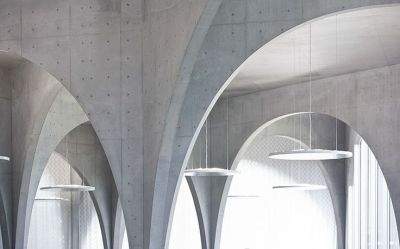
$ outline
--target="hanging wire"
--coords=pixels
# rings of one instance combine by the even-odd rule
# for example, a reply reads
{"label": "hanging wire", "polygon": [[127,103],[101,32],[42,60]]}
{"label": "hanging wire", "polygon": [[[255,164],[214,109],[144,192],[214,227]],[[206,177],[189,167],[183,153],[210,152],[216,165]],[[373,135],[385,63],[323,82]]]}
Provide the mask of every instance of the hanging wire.
{"label": "hanging wire", "polygon": [[82,186],[86,185],[85,184],[85,164],[83,164],[82,169],[83,173],[82,171]]}
{"label": "hanging wire", "polygon": [[226,169],[229,170],[229,150],[228,146],[229,144],[229,97],[228,95],[226,102]]}
{"label": "hanging wire", "polygon": [[311,24],[312,26],[311,22],[309,25],[309,130],[309,143],[310,151],[312,148],[312,120],[311,116],[312,108],[312,94],[311,90],[312,84],[311,80],[312,64],[312,29]]}
{"label": "hanging wire", "polygon": [[202,168],[202,136],[204,125],[203,125],[200,131],[199,140],[199,158],[200,168]]}
{"label": "hanging wire", "polygon": [[207,122],[208,124],[208,117],[205,122],[205,165],[207,169],[208,167],[208,127]]}
{"label": "hanging wire", "polygon": [[[296,36],[293,40],[293,72],[295,76],[296,74]],[[295,90],[293,90],[293,109],[293,113],[297,112],[296,111],[296,97]],[[296,135],[296,116],[293,116],[293,137],[297,136]],[[296,142],[294,142],[294,149],[296,149]]]}
{"label": "hanging wire", "polygon": [[[338,150],[338,127],[337,108],[337,80],[335,83],[335,150]],[[338,75],[338,15],[336,15],[335,26],[336,24],[335,39],[335,59],[336,75]]]}

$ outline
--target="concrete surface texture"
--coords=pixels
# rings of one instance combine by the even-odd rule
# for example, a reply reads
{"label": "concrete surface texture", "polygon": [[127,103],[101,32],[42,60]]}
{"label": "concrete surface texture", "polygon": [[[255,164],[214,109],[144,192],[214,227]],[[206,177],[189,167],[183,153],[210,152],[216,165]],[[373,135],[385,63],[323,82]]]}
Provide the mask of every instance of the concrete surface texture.
{"label": "concrete surface texture", "polygon": [[[165,247],[171,215],[182,173],[202,123],[235,71],[252,53],[278,35],[295,26],[316,17],[353,8],[400,2],[395,0],[361,0],[351,1],[307,0],[303,1],[285,0],[198,0],[111,0],[99,1],[55,0],[22,1],[0,0],[0,50],[9,51],[1,53],[1,89],[12,89],[1,93],[1,109],[9,118],[0,122],[13,136],[1,135],[5,153],[12,156],[12,166],[0,170],[13,176],[11,182],[1,182],[2,192],[12,188],[13,195],[6,194],[3,201],[12,230],[1,232],[3,239],[8,236],[6,247],[22,249],[26,244],[26,226],[29,221],[30,198],[35,193],[41,167],[63,136],[75,127],[89,120],[95,131],[107,157],[123,209],[130,248],[160,249]],[[395,180],[399,171],[395,165],[398,155],[384,149],[397,147],[397,116],[393,114],[397,108],[396,76],[390,67],[375,75],[377,80],[384,81],[385,89],[371,82],[363,84],[354,80],[354,75],[344,76],[341,87],[346,94],[341,95],[338,117],[359,132],[371,146],[380,161],[392,195],[396,213],[400,214],[400,193]],[[270,109],[264,111],[263,122],[291,112],[286,105],[288,100],[286,94],[291,88],[281,88],[267,92],[261,105]],[[317,97],[313,101],[316,111],[332,114],[330,88],[332,84],[321,84],[315,90]],[[66,109],[79,107],[63,103],[63,110],[58,113],[49,112],[64,90],[77,102],[85,115],[74,116]],[[299,102],[298,111],[305,111],[307,95],[304,84],[295,89]],[[251,117],[252,110],[243,110]]]}

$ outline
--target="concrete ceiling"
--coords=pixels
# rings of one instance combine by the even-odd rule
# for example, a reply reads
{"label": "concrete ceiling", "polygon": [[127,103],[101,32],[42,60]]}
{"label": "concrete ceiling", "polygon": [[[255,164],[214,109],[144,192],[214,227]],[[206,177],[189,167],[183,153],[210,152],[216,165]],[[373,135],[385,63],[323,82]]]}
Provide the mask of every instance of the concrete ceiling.
{"label": "concrete ceiling", "polygon": [[[358,10],[340,14],[336,16],[331,16],[316,20],[311,25],[311,76],[313,80],[364,70],[400,63],[400,6],[392,6]],[[265,90],[309,80],[310,70],[310,24],[304,24],[276,38],[260,49],[248,59],[225,91],[224,95],[239,95],[261,90]]]}

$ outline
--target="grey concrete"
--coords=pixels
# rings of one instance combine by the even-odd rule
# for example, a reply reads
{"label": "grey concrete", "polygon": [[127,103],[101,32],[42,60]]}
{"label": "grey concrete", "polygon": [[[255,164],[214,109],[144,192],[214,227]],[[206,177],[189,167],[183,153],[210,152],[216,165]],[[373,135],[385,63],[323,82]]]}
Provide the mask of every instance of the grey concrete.
{"label": "grey concrete", "polygon": [[[0,163],[0,217],[1,243],[1,248],[8,249],[12,247],[12,235],[13,237],[12,224],[13,220],[12,217],[12,206],[13,197],[12,190],[12,164],[9,162],[1,160]],[[0,130],[3,131],[0,135],[0,154],[10,157],[12,149],[11,136],[12,125],[11,118],[11,85],[9,80],[9,76],[6,70],[0,70]]]}
{"label": "grey concrete", "polygon": [[218,248],[215,244],[216,244],[216,239],[219,239],[216,229],[218,223],[221,219],[218,217],[219,213],[220,205],[227,177],[185,177],[188,182],[195,206],[199,224],[200,235],[203,249]]}
{"label": "grey concrete", "polygon": [[[157,212],[157,221],[164,221],[163,227],[154,222],[151,226],[161,230],[157,234],[168,233],[170,214],[174,202],[177,186],[181,179],[182,168],[185,167],[200,127],[213,106],[224,89],[234,77],[237,69],[252,53],[278,35],[299,24],[317,17],[338,11],[378,4],[386,4],[397,3],[398,1],[333,1],[335,2],[321,0],[315,1],[257,1],[224,1],[223,2],[206,35],[199,52],[190,79],[181,83],[178,92],[185,88],[186,93],[182,102],[182,95],[176,94],[171,102],[175,110],[170,112],[169,124],[165,131],[164,137],[169,138],[162,141],[161,154],[158,165],[160,175],[165,176],[168,170],[168,179],[162,177],[156,178],[155,186],[168,186],[166,191],[160,192],[160,197],[153,197],[162,199],[165,207],[161,210],[154,208],[153,212]],[[279,101],[278,98],[271,98],[270,102]],[[268,14],[270,9],[274,9],[272,15]],[[159,241],[160,245],[164,245],[166,241]],[[306,92],[300,96],[306,96]],[[279,102],[284,106],[284,102]],[[173,111],[178,111],[178,115]],[[159,191],[155,191],[157,196]]]}
{"label": "grey concrete", "polygon": [[113,214],[115,215],[114,219],[113,228],[114,233],[113,236],[113,249],[122,249],[122,246],[125,229],[126,229],[125,222],[121,205],[119,201],[117,199],[117,204],[115,210],[117,211]]}
{"label": "grey concrete", "polygon": [[[310,68],[310,45],[312,50],[311,71],[311,78],[315,80],[353,72],[371,69],[400,63],[400,52],[396,44],[400,43],[400,29],[397,28],[400,17],[400,5],[371,8],[366,8],[353,11],[346,11],[333,15],[324,16],[310,23],[305,23],[280,35],[261,48],[243,64],[238,73],[226,89],[223,95],[242,95],[246,93],[269,89],[302,82],[308,80]],[[265,32],[261,27],[259,33]]]}
{"label": "grey concrete", "polygon": [[[225,0],[219,9],[220,1],[113,0],[96,2],[39,0],[34,2],[2,0],[0,4],[0,49],[16,53],[46,70],[65,86],[79,103],[93,126],[103,146],[115,180],[125,215],[128,235],[131,248],[164,248],[177,187],[190,151],[202,122],[221,92],[226,81],[242,62],[255,50],[286,30],[312,18],[337,11],[375,4],[398,3],[392,0],[366,0],[348,1],[308,0],[299,2],[291,0],[245,1]],[[58,89],[45,89],[46,83],[41,81],[35,94],[21,102],[28,107],[13,109],[13,126],[20,132],[13,135],[14,179],[14,190],[26,200],[29,193],[24,186],[30,181],[30,173],[22,174],[24,166],[29,170],[39,134],[43,129],[44,120]],[[23,248],[26,214],[20,214],[27,204],[16,197],[14,201],[16,212],[14,222],[18,227],[13,237],[18,237],[16,248]],[[370,111],[371,121],[378,120]],[[388,180],[389,189],[400,189],[392,186]]]}
{"label": "grey concrete", "polygon": [[[14,214],[15,223],[15,248],[22,248],[26,247],[30,218],[33,202],[42,172],[50,156],[63,136],[78,125],[87,121],[87,117],[82,111],[80,107],[71,95],[55,79],[38,67],[28,63],[16,68],[12,73],[13,77],[13,114],[12,118],[13,126],[13,154],[14,194],[16,210]],[[26,147],[19,146],[27,143]]]}
{"label": "grey concrete", "polygon": [[[397,122],[398,90],[398,85],[400,66],[396,65],[388,67],[360,72],[312,82],[313,102],[313,108],[315,112],[336,116],[345,122],[361,136],[370,146],[381,166],[382,171],[386,178],[395,210],[398,210],[398,196],[395,177],[397,168],[396,163],[396,140]],[[308,83],[304,83],[237,97],[230,99],[230,105],[232,125],[237,133],[231,132],[231,141],[242,141],[248,137],[265,122],[272,122],[283,115],[308,109]],[[341,90],[337,97],[338,108],[336,115],[334,87]],[[345,191],[341,191],[338,196],[345,195]],[[340,172],[329,172],[339,176]],[[240,148],[234,148],[232,153],[238,150]],[[398,220],[398,211],[394,211]],[[232,142],[239,145],[243,142]],[[306,95],[306,98],[299,98]],[[294,101],[297,103],[295,108]]]}

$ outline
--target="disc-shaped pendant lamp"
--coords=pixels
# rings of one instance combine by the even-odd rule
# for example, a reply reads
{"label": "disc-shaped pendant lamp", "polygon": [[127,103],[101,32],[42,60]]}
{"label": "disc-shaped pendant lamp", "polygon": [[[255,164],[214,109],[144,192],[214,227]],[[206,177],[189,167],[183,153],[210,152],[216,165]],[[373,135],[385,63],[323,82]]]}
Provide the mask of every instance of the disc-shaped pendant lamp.
{"label": "disc-shaped pendant lamp", "polygon": [[[267,156],[272,159],[289,160],[333,160],[351,158],[353,154],[349,151],[338,150],[337,133],[337,119],[335,120],[336,124],[336,146],[334,150],[326,149],[312,148],[312,93],[311,89],[312,83],[311,79],[312,67],[311,60],[312,56],[311,35],[311,25],[310,23],[309,42],[309,110],[308,114],[309,118],[309,149],[297,149],[285,151],[271,153]],[[336,97],[337,93],[336,84],[335,86],[335,106],[336,118],[337,116],[337,102]],[[337,63],[337,28],[336,30],[336,65]],[[337,26],[337,19],[336,21],[336,28]]]}
{"label": "disc-shaped pendant lamp", "polygon": [[260,198],[260,196],[258,195],[229,195],[226,197],[231,198]]}
{"label": "disc-shaped pendant lamp", "polygon": [[299,149],[297,150],[293,150],[281,152],[277,152],[271,153],[269,154],[269,158],[273,159],[288,160],[329,160],[342,159],[351,158],[352,156],[352,152],[346,151],[334,150],[312,149]]}
{"label": "disc-shaped pendant lamp", "polygon": [[206,167],[208,168],[199,168],[189,169],[185,170],[185,176],[232,176],[238,174],[238,172],[233,170],[229,170],[220,168],[210,168]]}
{"label": "disc-shaped pendant lamp", "polygon": [[291,184],[289,185],[277,185],[272,187],[273,190],[288,190],[293,191],[291,190],[304,191],[310,191],[321,190],[325,190],[326,188],[326,186],[325,185],[309,184]]}
{"label": "disc-shaped pendant lamp", "polygon": [[229,143],[228,124],[229,120],[228,109],[228,99],[227,97],[226,104],[226,164],[225,168],[215,167],[209,167],[208,164],[208,128],[207,121],[206,119],[205,126],[205,167],[204,169],[201,165],[201,159],[202,155],[201,150],[201,142],[200,145],[200,167],[198,168],[194,168],[186,169],[184,173],[185,176],[199,177],[206,176],[222,177],[223,176],[233,176],[239,173],[238,172],[238,171],[230,169],[229,168],[229,154],[228,147]]}
{"label": "disc-shaped pendant lamp", "polygon": [[59,197],[37,197],[36,196],[35,201],[69,201],[68,199]]}
{"label": "disc-shaped pendant lamp", "polygon": [[42,187],[39,189],[47,191],[64,192],[90,192],[95,190],[95,187],[91,186],[83,185],[76,184],[78,185],[71,184],[67,184],[63,185],[62,184],[58,185]]}

